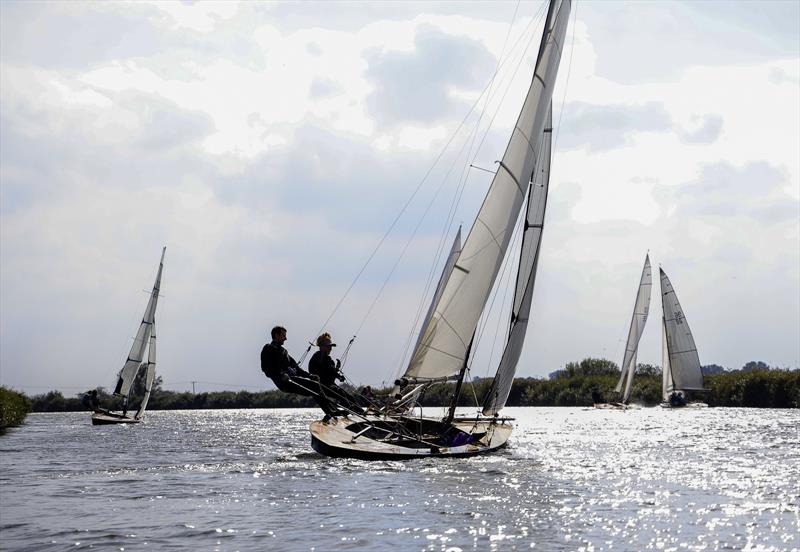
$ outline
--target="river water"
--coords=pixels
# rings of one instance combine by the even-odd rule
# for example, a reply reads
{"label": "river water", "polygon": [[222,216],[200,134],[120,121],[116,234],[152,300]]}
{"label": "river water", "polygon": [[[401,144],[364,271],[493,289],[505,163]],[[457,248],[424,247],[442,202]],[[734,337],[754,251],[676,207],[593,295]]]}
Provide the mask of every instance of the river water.
{"label": "river water", "polygon": [[88,413],[30,414],[25,424],[0,437],[0,548],[6,550],[307,550],[311,551],[624,550],[800,550],[800,410],[723,409],[606,411],[575,408],[509,408],[503,412],[518,419],[508,448],[498,453],[474,458],[371,462],[323,457],[312,451],[307,426],[318,414],[313,410],[240,410],[150,412],[145,423],[138,426],[91,426]]}

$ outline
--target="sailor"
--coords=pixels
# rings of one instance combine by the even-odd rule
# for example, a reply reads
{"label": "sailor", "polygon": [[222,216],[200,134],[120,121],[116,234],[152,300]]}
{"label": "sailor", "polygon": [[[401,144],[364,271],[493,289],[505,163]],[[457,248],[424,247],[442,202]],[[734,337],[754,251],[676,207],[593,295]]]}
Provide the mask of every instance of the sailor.
{"label": "sailor", "polygon": [[309,362],[309,372],[313,375],[318,376],[322,384],[328,386],[335,385],[335,380],[345,381],[345,377],[340,371],[341,364],[338,359],[335,361],[331,358],[332,348],[336,346],[332,341],[330,333],[325,332],[317,338],[316,343],[319,349],[311,358]]}
{"label": "sailor", "polygon": [[326,418],[335,415],[342,414],[335,407],[320,391],[320,386],[318,380],[313,378],[309,373],[302,369],[283,346],[287,338],[287,329],[281,326],[275,326],[271,331],[271,342],[263,347],[260,357],[262,370],[273,382],[279,390],[289,393],[312,397],[326,414]]}
{"label": "sailor", "polygon": [[311,358],[309,362],[309,371],[312,376],[319,379],[321,392],[336,403],[349,409],[358,412],[362,411],[358,400],[336,384],[337,379],[343,383],[346,379],[341,370],[341,362],[331,357],[332,348],[337,345],[333,343],[331,333],[325,332],[317,338],[316,343],[319,349]]}
{"label": "sailor", "polygon": [[84,394],[81,401],[84,406],[94,412],[103,412],[100,408],[99,403],[98,393],[96,389],[92,389]]}

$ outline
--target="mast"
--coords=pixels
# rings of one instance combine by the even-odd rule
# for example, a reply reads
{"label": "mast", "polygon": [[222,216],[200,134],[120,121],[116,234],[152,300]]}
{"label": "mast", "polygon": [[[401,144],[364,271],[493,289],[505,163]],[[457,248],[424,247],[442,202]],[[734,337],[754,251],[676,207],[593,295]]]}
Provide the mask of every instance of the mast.
{"label": "mast", "polygon": [[463,381],[467,371],[469,354],[471,350],[474,340],[474,335],[470,342],[467,351],[465,361],[459,373],[454,394],[451,399],[451,402],[448,413],[444,421],[446,425],[450,424],[454,418],[457,405],[463,384]]}

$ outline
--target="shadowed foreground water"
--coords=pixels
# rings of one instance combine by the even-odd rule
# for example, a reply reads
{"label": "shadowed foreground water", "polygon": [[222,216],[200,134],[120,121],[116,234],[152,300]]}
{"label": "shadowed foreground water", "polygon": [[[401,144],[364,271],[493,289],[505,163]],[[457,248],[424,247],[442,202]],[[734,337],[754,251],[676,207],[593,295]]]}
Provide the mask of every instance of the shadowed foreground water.
{"label": "shadowed foreground water", "polygon": [[133,427],[91,426],[88,414],[30,414],[25,425],[0,438],[0,548],[8,550],[187,550],[442,550],[800,550],[800,412],[796,410],[716,409],[688,410],[645,409],[623,412],[573,408],[510,408],[503,412],[518,418],[507,450],[479,458],[373,462],[325,458],[312,451],[307,426],[318,414],[312,410],[245,410],[150,412],[145,424]]}

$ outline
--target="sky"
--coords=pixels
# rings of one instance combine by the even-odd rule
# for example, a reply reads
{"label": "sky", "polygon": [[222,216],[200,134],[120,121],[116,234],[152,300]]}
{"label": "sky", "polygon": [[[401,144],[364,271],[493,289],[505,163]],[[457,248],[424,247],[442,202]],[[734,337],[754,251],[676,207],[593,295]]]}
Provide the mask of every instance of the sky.
{"label": "sky", "polygon": [[[260,370],[258,356],[273,324],[288,327],[287,348],[297,359],[322,329],[332,332],[339,357],[354,334],[344,371],[355,384],[381,385],[401,371],[441,262],[459,223],[466,235],[492,176],[485,172],[501,157],[531,78],[545,6],[540,2],[237,3],[233,2],[0,2],[0,384],[33,394],[58,389],[69,395],[97,386],[112,387],[131,345],[153,283],[162,246],[167,246],[158,321],[158,369],[168,390],[273,389]],[[702,363],[737,368],[754,359],[779,367],[800,367],[800,4],[796,2],[576,2],[569,24],[554,97],[554,147],[547,214],[528,334],[516,375],[539,377],[591,355],[620,362],[645,253],[669,275],[693,332]],[[470,374],[483,377],[495,372],[507,326],[509,264],[491,299]],[[655,292],[638,361],[661,365],[660,299]]]}

